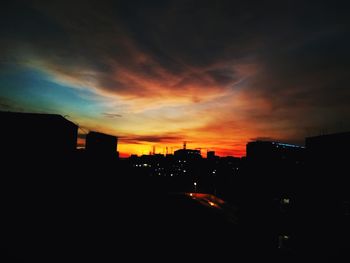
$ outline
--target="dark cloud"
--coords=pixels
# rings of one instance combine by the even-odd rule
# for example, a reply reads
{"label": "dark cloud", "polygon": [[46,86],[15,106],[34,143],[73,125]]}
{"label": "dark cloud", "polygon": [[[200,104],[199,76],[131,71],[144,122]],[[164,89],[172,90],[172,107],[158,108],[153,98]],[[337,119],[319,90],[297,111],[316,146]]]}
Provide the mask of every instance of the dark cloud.
{"label": "dark cloud", "polygon": [[149,136],[136,136],[130,135],[128,136],[123,136],[119,137],[122,142],[126,143],[130,143],[137,144],[141,142],[142,143],[146,142],[151,143],[165,143],[169,142],[172,143],[177,142],[181,142],[183,139],[184,138],[176,135],[168,135],[160,136],[162,135],[156,136],[151,135]]}
{"label": "dark cloud", "polygon": [[276,141],[276,139],[269,137],[254,137],[256,138],[251,138],[250,141]]}
{"label": "dark cloud", "polygon": [[233,70],[228,70],[222,69],[224,70],[215,69],[213,70],[209,70],[205,72],[205,73],[209,75],[217,85],[222,85],[224,86],[239,80],[239,77],[235,75],[232,71]]}

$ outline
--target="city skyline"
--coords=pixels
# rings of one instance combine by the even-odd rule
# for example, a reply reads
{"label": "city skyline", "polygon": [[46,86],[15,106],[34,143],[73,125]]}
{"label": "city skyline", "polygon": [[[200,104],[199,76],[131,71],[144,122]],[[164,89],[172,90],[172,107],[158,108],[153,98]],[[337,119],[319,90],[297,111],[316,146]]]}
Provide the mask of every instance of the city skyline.
{"label": "city skyline", "polygon": [[303,145],[305,137],[322,134],[350,130],[349,83],[349,36],[347,27],[349,20],[346,8],[335,2],[322,1],[312,2],[208,1],[90,1],[61,2],[13,1],[4,4],[1,11],[0,60],[0,110],[60,114],[80,126],[79,146],[83,145],[84,130],[91,130],[117,136],[119,156],[127,158],[131,154],[149,154],[154,146],[157,152],[180,149],[184,140],[192,150],[198,148],[213,150],[219,156],[245,156],[246,145],[249,141],[263,139]]}

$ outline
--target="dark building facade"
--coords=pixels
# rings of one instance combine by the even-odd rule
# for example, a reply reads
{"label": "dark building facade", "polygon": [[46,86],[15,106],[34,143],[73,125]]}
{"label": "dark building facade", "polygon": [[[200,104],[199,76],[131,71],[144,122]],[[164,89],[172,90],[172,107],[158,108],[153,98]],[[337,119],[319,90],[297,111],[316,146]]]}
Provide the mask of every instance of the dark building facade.
{"label": "dark building facade", "polygon": [[296,204],[298,199],[299,180],[303,166],[305,155],[305,147],[280,142],[270,141],[253,141],[246,144],[246,161],[245,168],[242,175],[239,188],[242,210],[242,215],[247,225],[247,232],[251,231],[255,233],[262,247],[267,250],[275,250],[279,253],[289,249],[296,237],[296,224],[294,219],[293,208]]}
{"label": "dark building facade", "polygon": [[339,133],[310,137],[305,138],[305,142],[307,153],[306,158],[310,184],[313,184],[313,191],[318,191],[323,196],[328,195],[328,197],[337,198],[341,199],[348,195],[349,190],[347,186],[348,179],[350,172],[349,165],[350,157],[347,153],[350,148],[350,132]]}
{"label": "dark building facade", "polygon": [[[350,167],[349,169],[350,156],[348,152],[350,148],[350,132],[337,133],[310,137],[305,138],[306,154],[306,175],[301,188],[302,198],[301,214],[307,217],[309,221],[305,223],[304,230],[305,241],[310,234],[313,236],[314,241],[311,247],[312,251],[322,251],[323,257],[334,257],[337,261],[338,257],[344,257],[349,261],[348,252],[350,249],[350,243],[347,238],[350,234],[350,199],[349,182]],[[306,241],[303,244],[305,248],[308,244]]]}
{"label": "dark building facade", "polygon": [[74,123],[68,120],[61,115],[53,114],[23,113],[17,112],[0,112],[0,120],[1,124],[0,137],[1,150],[11,154],[15,152],[29,156],[28,155],[36,154],[45,155],[49,154],[60,155],[70,154],[75,152],[77,143],[78,126]]}
{"label": "dark building facade", "polygon": [[296,145],[283,143],[279,142],[269,141],[254,141],[248,143],[246,147],[246,152],[247,160],[251,162],[251,161],[256,162],[269,162],[290,161],[294,161],[296,162],[304,158],[305,151],[305,147]]}
{"label": "dark building facade", "polygon": [[86,136],[86,143],[85,147],[86,151],[88,154],[97,155],[101,157],[117,157],[117,143],[118,137],[94,131],[90,131]]}
{"label": "dark building facade", "polygon": [[[349,159],[345,153],[350,149],[350,132],[339,133],[310,137],[305,138],[305,143],[307,151],[308,158],[311,160],[330,160],[333,162],[337,162],[339,166],[341,161],[345,161],[345,159]],[[325,165],[329,162],[321,164]]]}

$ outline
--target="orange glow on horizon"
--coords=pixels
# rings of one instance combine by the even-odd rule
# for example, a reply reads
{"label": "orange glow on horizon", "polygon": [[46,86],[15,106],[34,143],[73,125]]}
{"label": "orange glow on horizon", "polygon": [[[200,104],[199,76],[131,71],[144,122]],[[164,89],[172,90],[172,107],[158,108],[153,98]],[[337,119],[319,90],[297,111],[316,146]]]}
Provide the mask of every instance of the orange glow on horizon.
{"label": "orange glow on horizon", "polygon": [[[153,146],[155,146],[155,154],[161,154],[166,155],[166,147],[168,147],[168,154],[173,154],[177,150],[182,149],[179,144],[167,144],[167,146],[159,145],[160,144],[155,145],[149,144],[128,144],[118,143],[117,149],[121,158],[125,158],[129,157],[133,154],[140,156],[145,155],[153,154]],[[221,149],[221,147],[215,148],[217,147],[212,147],[209,151],[214,151],[216,156],[224,157],[227,156],[241,157],[245,156],[246,152],[245,146],[246,144],[244,141],[241,146],[237,146],[233,149]],[[206,159],[207,155],[207,151],[205,148],[195,147],[187,147],[187,149],[197,149],[201,148],[201,156]]]}

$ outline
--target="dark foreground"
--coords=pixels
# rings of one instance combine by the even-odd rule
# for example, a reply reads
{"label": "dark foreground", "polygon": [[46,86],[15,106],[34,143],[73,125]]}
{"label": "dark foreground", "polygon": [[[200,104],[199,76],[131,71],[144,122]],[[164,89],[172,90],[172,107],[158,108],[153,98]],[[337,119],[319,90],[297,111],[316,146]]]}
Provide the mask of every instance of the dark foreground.
{"label": "dark foreground", "polygon": [[[116,261],[178,261],[251,262],[348,262],[346,235],[348,229],[338,229],[335,224],[321,226],[316,217],[310,217],[299,212],[294,224],[297,228],[293,237],[302,237],[298,246],[293,246],[293,239],[282,243],[281,248],[272,229],[277,228],[257,199],[244,203],[222,202],[213,195],[199,195],[181,192],[169,192],[167,188],[155,178],[139,177],[120,165],[109,166],[108,162],[84,162],[47,158],[30,158],[26,160],[4,162],[4,171],[1,184],[3,188],[2,231],[3,262],[36,262],[93,261],[97,262]],[[334,233],[341,233],[345,233],[343,240],[331,239]]]}
{"label": "dark foreground", "polygon": [[112,260],[156,260],[169,261],[175,259],[183,260],[212,258],[217,259],[229,257],[235,258],[239,252],[240,235],[236,220],[232,210],[226,207],[213,207],[217,205],[186,194],[180,193],[176,194],[156,193],[148,193],[138,190],[119,191],[109,184],[110,180],[106,179],[107,187],[94,180],[87,182],[70,182],[69,186],[59,179],[55,182],[47,181],[49,185],[33,180],[24,182],[22,177],[22,182],[11,189],[11,193],[7,192],[6,204],[4,245],[6,253],[6,262],[53,262],[93,260],[97,262],[102,262]]}

